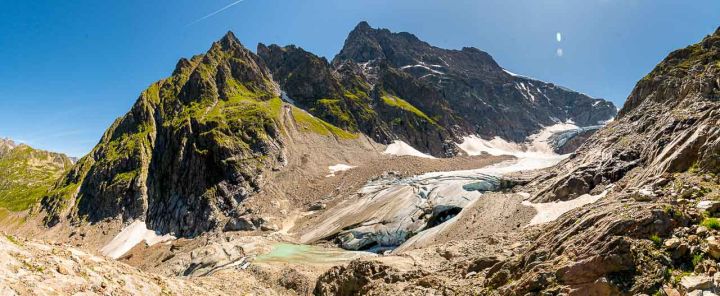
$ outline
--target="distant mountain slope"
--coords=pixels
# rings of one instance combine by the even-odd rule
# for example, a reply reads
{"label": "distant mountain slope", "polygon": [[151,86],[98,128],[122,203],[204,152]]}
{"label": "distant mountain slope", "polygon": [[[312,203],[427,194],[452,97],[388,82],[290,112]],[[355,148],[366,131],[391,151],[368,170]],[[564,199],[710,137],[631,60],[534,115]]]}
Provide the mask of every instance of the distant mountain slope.
{"label": "distant mountain slope", "polygon": [[334,59],[332,64],[338,67],[348,62],[361,64],[371,84],[380,85],[386,90],[404,99],[433,118],[439,115],[446,119],[443,126],[455,136],[475,134],[488,138],[498,136],[510,141],[521,142],[528,136],[535,133],[545,126],[571,121],[581,126],[596,125],[615,116],[616,109],[611,102],[591,97],[556,85],[515,75],[501,68],[489,54],[474,48],[464,48],[460,50],[448,50],[432,46],[409,33],[393,33],[386,29],[373,29],[363,21],[350,33],[341,52]]}
{"label": "distant mountain slope", "polygon": [[33,149],[32,147],[23,144],[19,145],[8,139],[0,139],[0,207],[12,211],[22,211],[27,209],[45,195],[47,191],[62,174],[72,166],[71,160],[66,156],[62,154]]}
{"label": "distant mountain slope", "polygon": [[342,50],[331,63],[295,46],[259,45],[258,54],[266,61],[274,78],[293,100],[315,115],[344,128],[363,132],[379,142],[388,144],[397,139],[403,140],[419,150],[438,156],[452,156],[459,152],[455,144],[464,136],[479,135],[488,138],[498,136],[510,141],[521,142],[544,127],[562,122],[574,122],[582,126],[596,125],[615,116],[617,110],[610,101],[593,98],[552,84],[511,74],[500,67],[489,54],[476,49],[448,50],[431,46],[409,33],[393,33],[386,29],[374,29],[362,21],[349,35]]}

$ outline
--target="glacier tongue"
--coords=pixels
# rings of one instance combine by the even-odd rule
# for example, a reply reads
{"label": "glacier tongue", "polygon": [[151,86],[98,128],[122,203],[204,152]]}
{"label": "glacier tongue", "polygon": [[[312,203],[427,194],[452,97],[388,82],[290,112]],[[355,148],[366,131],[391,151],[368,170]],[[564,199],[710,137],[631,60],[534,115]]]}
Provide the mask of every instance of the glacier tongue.
{"label": "glacier tongue", "polygon": [[[513,155],[516,159],[477,169],[458,171],[434,172],[410,177],[402,178],[393,175],[369,182],[357,192],[357,197],[346,200],[323,213],[316,228],[302,235],[300,240],[306,244],[322,239],[335,238],[344,249],[382,251],[399,247],[403,248],[421,239],[430,239],[443,228],[456,221],[453,217],[477,200],[486,191],[497,191],[508,185],[503,176],[515,172],[545,168],[556,164],[568,156],[555,154],[553,145],[560,139],[567,139],[569,133],[576,133],[583,129],[569,123],[560,123],[546,128],[529,138],[526,143],[515,143],[496,138],[488,141],[475,136],[466,137],[459,146],[469,155],[479,155],[483,153],[494,155]],[[428,156],[397,140],[393,145],[389,146],[385,153],[403,155]]]}

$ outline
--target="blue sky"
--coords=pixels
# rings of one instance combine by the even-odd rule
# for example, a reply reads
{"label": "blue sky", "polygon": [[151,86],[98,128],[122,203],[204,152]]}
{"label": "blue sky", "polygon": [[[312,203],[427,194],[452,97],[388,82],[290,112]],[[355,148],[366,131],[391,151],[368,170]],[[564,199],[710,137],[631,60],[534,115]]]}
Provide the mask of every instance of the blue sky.
{"label": "blue sky", "polygon": [[[149,1],[143,0],[87,1],[37,1],[3,1],[0,18],[0,137],[10,137],[40,148],[81,156],[90,151],[113,120],[128,111],[140,92],[153,82],[169,75],[179,58],[204,52],[229,29],[248,47],[254,50],[258,42],[297,45],[330,59],[339,51],[348,32],[361,20],[367,20],[372,26],[410,32],[436,46],[447,48],[476,47],[488,52],[504,67],[513,72],[560,84],[592,96],[608,98],[620,106],[636,82],[672,50],[694,43],[720,26],[720,0],[679,1],[675,0],[489,0],[391,0],[245,0],[210,17],[202,19],[237,0],[207,0]],[[557,32],[562,34],[561,42],[557,41]]]}

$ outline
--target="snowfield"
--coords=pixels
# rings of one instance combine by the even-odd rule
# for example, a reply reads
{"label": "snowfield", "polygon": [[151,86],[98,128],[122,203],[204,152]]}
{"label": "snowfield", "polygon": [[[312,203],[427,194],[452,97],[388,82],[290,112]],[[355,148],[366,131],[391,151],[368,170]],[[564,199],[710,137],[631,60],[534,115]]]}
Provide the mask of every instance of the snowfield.
{"label": "snowfield", "polygon": [[434,159],[435,157],[421,152],[404,142],[399,140],[395,140],[392,144],[388,145],[386,149],[383,153],[388,154],[399,156],[414,156],[418,157]]}
{"label": "snowfield", "polygon": [[328,177],[334,177],[337,172],[346,171],[354,168],[357,166],[353,166],[345,164],[335,164],[337,165],[330,166],[328,167],[329,171],[329,174],[325,176]]}
{"label": "snowfield", "polygon": [[117,259],[126,253],[138,244],[144,241],[150,246],[167,241],[175,239],[175,237],[169,234],[159,236],[154,230],[148,230],[145,222],[137,220],[126,227],[117,235],[104,247],[100,250],[103,255],[113,259]]}
{"label": "snowfield", "polygon": [[528,226],[546,223],[554,221],[559,218],[562,214],[579,207],[596,202],[603,197],[607,195],[608,191],[606,189],[603,193],[596,195],[585,194],[572,200],[546,203],[532,203],[524,200],[523,205],[532,207],[538,212],[529,223]]}

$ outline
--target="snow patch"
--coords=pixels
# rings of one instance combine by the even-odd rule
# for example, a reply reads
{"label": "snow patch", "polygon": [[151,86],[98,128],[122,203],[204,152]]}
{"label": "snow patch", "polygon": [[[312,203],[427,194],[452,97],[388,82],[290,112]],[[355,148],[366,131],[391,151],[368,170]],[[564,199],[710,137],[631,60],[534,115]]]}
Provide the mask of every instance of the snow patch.
{"label": "snow patch", "polygon": [[392,144],[388,145],[386,149],[383,153],[388,154],[399,156],[404,156],[406,155],[434,159],[435,157],[421,152],[404,142],[399,140],[395,140]]}
{"label": "snow patch", "polygon": [[614,121],[615,119],[615,117],[611,117],[610,119],[603,121],[598,121],[598,125],[606,125]]}
{"label": "snow patch", "polygon": [[606,190],[600,194],[596,195],[585,194],[572,200],[546,203],[532,203],[528,201],[523,201],[523,205],[532,207],[538,212],[527,225],[536,225],[554,221],[566,212],[597,201],[607,195],[608,190]]}
{"label": "snow patch", "polygon": [[[535,96],[531,93],[530,88],[527,87],[524,82],[519,82],[521,83],[516,83],[516,87],[523,97],[527,100],[532,101],[530,102],[535,102]],[[533,85],[528,82],[531,86]]]}
{"label": "snow patch", "polygon": [[560,132],[579,129],[577,125],[570,123],[559,123],[543,128],[539,133],[529,136],[525,143],[517,143],[508,141],[499,137],[496,137],[490,140],[486,140],[474,135],[464,137],[462,142],[458,146],[470,156],[480,155],[484,152],[495,156],[504,155],[511,155],[520,158],[541,158],[554,157],[558,156],[555,152],[549,141],[552,135]]}
{"label": "snow patch", "polygon": [[357,166],[353,166],[345,164],[335,164],[337,165],[330,166],[328,167],[329,171],[329,174],[325,176],[328,177],[334,177],[337,172],[346,171],[356,167]]}
{"label": "snow patch", "polygon": [[410,68],[422,68],[433,73],[441,75],[446,74],[442,72],[431,68],[432,67],[441,68],[444,66],[438,65],[428,65],[422,62],[418,63],[420,64],[402,66],[400,69],[403,70]]}
{"label": "snow patch", "polygon": [[506,73],[514,77],[540,82],[547,83],[549,83],[535,78],[519,74],[515,73],[503,68],[502,70]]}
{"label": "snow patch", "polygon": [[175,239],[175,237],[169,234],[159,236],[154,230],[148,230],[145,222],[137,220],[126,227],[117,235],[104,247],[99,251],[104,255],[116,260],[138,244],[144,241],[150,246],[167,241]]}
{"label": "snow patch", "polygon": [[524,79],[524,76],[519,75],[510,71],[506,69],[502,69],[503,71],[512,76],[517,77],[523,77]]}

